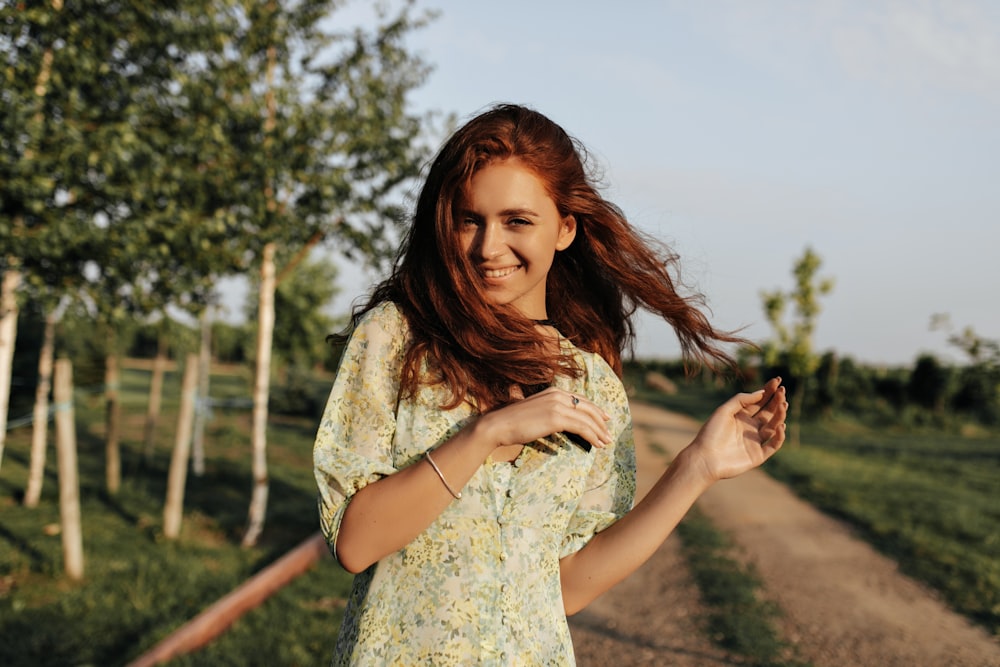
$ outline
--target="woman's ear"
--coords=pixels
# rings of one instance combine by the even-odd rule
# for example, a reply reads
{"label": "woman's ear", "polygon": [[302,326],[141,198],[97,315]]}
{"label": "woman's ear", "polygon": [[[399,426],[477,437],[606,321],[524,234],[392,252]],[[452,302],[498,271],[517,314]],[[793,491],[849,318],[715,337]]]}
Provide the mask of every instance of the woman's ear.
{"label": "woman's ear", "polygon": [[560,251],[569,247],[575,238],[577,227],[577,223],[573,215],[568,215],[563,218],[559,236],[556,245],[556,249]]}

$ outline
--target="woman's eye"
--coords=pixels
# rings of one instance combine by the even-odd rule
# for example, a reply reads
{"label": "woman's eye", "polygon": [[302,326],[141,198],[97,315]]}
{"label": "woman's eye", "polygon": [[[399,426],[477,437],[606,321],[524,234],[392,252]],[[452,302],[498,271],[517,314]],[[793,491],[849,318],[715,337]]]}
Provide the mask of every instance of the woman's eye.
{"label": "woman's eye", "polygon": [[531,221],[523,218],[514,218],[510,220],[509,219],[508,224],[517,226],[521,226],[532,225]]}

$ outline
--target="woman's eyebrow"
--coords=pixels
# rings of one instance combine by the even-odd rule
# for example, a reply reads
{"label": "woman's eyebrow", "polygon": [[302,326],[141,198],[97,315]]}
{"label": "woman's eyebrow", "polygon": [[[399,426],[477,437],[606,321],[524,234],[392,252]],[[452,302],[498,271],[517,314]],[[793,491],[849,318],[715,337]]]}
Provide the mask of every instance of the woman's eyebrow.
{"label": "woman's eyebrow", "polygon": [[[532,217],[536,218],[540,215],[530,208],[523,207],[521,208],[510,208],[499,211],[498,216],[506,218],[521,216]],[[456,212],[458,217],[466,217],[478,219],[483,219],[485,216],[471,209],[464,207],[457,207]]]}
{"label": "woman's eyebrow", "polygon": [[537,213],[531,209],[527,208],[512,208],[510,209],[506,209],[500,212],[501,217],[524,216],[538,217]]}
{"label": "woman's eyebrow", "polygon": [[[498,215],[502,217],[521,216],[529,216],[538,217],[539,214],[530,208],[522,207],[517,208],[510,208],[504,209],[498,212]],[[471,209],[464,207],[457,208],[457,212],[462,215],[466,215],[476,217],[485,217],[479,213]]]}

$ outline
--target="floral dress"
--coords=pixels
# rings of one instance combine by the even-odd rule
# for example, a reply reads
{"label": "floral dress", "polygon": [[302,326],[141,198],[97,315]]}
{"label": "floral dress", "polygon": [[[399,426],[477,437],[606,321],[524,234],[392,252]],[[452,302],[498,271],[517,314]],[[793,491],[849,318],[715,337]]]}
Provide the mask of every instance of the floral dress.
{"label": "floral dress", "polygon": [[[462,495],[410,544],[377,562],[355,578],[333,659],[333,665],[574,665],[573,649],[560,592],[559,559],[582,548],[595,535],[631,509],[635,491],[635,456],[627,398],[620,380],[600,356],[582,351],[563,338],[564,353],[575,355],[585,371],[581,378],[558,377],[555,385],[587,397],[609,413],[613,444],[588,451],[559,434],[527,444],[513,463],[486,461],[461,491]],[[409,332],[405,320],[395,305],[387,302],[367,313],[348,342],[314,445],[314,470],[318,486],[321,528],[334,555],[341,520],[352,495],[370,483],[419,462],[425,451],[446,441],[477,415],[468,401],[451,410],[441,410],[449,395],[442,386],[424,386],[413,398],[398,399],[401,369]]]}

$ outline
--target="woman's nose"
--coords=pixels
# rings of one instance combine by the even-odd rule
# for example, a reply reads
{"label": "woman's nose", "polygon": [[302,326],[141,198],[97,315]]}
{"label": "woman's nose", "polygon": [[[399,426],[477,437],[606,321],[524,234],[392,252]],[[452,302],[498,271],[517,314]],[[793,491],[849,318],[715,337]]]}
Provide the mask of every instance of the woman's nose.
{"label": "woman's nose", "polygon": [[503,236],[502,231],[497,225],[485,224],[480,227],[478,248],[480,256],[484,259],[488,260],[498,256],[503,252]]}

